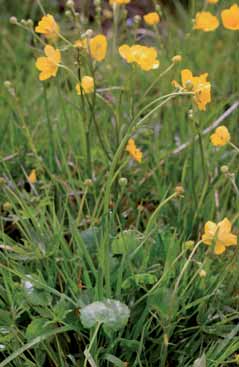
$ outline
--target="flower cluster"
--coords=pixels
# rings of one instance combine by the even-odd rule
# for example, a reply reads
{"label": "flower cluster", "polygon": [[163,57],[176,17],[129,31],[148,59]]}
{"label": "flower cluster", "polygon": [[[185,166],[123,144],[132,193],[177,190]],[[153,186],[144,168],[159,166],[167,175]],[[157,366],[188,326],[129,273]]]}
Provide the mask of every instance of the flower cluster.
{"label": "flower cluster", "polygon": [[[195,19],[194,26],[193,28],[197,30],[201,30],[205,32],[215,31],[214,30],[219,27],[219,22],[218,18],[209,12],[207,11],[197,12]],[[236,3],[230,7],[230,8],[222,10],[221,15],[223,25],[226,29],[235,31],[239,29],[239,7]],[[208,2],[213,3],[217,3],[217,0],[208,0]]]}
{"label": "flower cluster", "polygon": [[148,47],[137,44],[136,44],[132,46],[131,47],[125,44],[119,47],[119,52],[123,59],[127,61],[127,63],[135,63],[140,66],[141,70],[147,71],[158,68],[160,64],[158,59],[157,58],[157,51],[156,49],[152,47]]}

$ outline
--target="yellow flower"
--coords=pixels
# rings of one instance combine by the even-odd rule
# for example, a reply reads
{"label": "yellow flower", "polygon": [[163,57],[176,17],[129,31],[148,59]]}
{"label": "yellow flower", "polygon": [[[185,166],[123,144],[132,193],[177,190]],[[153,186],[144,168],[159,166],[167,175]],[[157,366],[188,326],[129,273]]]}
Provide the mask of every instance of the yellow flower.
{"label": "yellow flower", "polygon": [[121,5],[130,3],[131,0],[109,0],[109,2],[111,5],[116,4]]}
{"label": "yellow flower", "polygon": [[204,230],[204,234],[202,235],[202,239],[203,243],[210,246],[210,245],[215,244],[214,251],[215,254],[219,255],[223,253],[225,251],[226,247],[230,246],[237,245],[237,236],[231,233],[231,229],[232,225],[228,219],[224,218],[222,221],[217,224],[213,222],[209,221],[205,224]]}
{"label": "yellow flower", "polygon": [[196,15],[195,23],[193,29],[200,30],[202,30],[206,32],[213,31],[219,26],[219,22],[216,16],[213,16],[210,12],[202,11],[203,12],[198,12]]}
{"label": "yellow flower", "polygon": [[107,50],[107,41],[106,37],[102,34],[100,34],[89,40],[89,51],[92,58],[97,61],[103,61],[105,58]]}
{"label": "yellow flower", "polygon": [[94,92],[94,79],[92,77],[88,76],[84,76],[81,81],[81,83],[78,83],[76,86],[76,90],[78,95],[81,95],[81,92],[83,92],[83,94],[89,94]]}
{"label": "yellow flower", "polygon": [[239,30],[239,7],[237,4],[233,4],[229,9],[226,9],[221,12],[221,16],[223,24],[223,25],[226,29],[233,30]]}
{"label": "yellow flower", "polygon": [[211,4],[215,4],[218,3],[218,0],[207,0],[207,2]]}
{"label": "yellow flower", "polygon": [[136,147],[134,139],[130,138],[126,147],[126,151],[130,154],[133,159],[140,163],[141,163],[142,159],[142,155],[143,155],[141,151]]}
{"label": "yellow flower", "polygon": [[61,54],[59,50],[50,45],[46,45],[44,49],[44,50],[46,57],[39,57],[36,61],[35,67],[42,72],[40,74],[39,76],[39,80],[45,80],[56,76],[59,64],[61,60]]}
{"label": "yellow flower", "polygon": [[186,90],[194,92],[194,100],[200,110],[204,111],[206,110],[206,106],[210,101],[211,103],[211,86],[210,82],[207,81],[207,78],[208,74],[206,73],[199,75],[201,76],[194,77],[189,69],[185,69],[181,71],[182,86],[178,83],[175,81],[172,82],[173,85],[181,90]]}
{"label": "yellow flower", "polygon": [[41,20],[39,21],[37,26],[35,27],[35,31],[38,33],[44,34],[48,39],[56,40],[60,31],[59,25],[56,22],[53,16],[49,14],[43,16]]}
{"label": "yellow flower", "polygon": [[141,68],[142,70],[147,71],[158,68],[160,64],[157,58],[157,53],[156,48],[143,46],[137,44],[132,46],[131,47],[127,45],[123,45],[119,48],[119,52],[122,57],[129,63],[134,63],[138,64]]}
{"label": "yellow flower", "polygon": [[159,23],[160,22],[160,18],[159,14],[155,12],[150,12],[152,13],[149,13],[145,15],[144,16],[144,20],[146,24],[151,25],[155,25]]}
{"label": "yellow flower", "polygon": [[35,184],[37,180],[36,171],[34,168],[30,173],[28,177],[28,180],[30,184]]}
{"label": "yellow flower", "polygon": [[221,126],[217,128],[214,134],[211,135],[210,140],[211,138],[211,143],[215,146],[223,146],[230,142],[230,134],[228,130],[225,126]]}

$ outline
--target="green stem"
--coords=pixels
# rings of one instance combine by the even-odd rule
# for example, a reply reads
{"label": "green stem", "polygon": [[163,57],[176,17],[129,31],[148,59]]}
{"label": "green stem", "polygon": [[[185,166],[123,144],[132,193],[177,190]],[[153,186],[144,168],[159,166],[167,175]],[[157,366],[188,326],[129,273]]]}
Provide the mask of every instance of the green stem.
{"label": "green stem", "polygon": [[86,349],[84,353],[85,355],[84,367],[88,366],[87,365],[88,357],[92,348],[93,345],[96,338],[101,325],[101,324],[102,323],[98,322],[93,335],[91,339],[89,347]]}
{"label": "green stem", "polygon": [[239,148],[231,142],[229,142],[229,144],[238,154],[239,152]]}

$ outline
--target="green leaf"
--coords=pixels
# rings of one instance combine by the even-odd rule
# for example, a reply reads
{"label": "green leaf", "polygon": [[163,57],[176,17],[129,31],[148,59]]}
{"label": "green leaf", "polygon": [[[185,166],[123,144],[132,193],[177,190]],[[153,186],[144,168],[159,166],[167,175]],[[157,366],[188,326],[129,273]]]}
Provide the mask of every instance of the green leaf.
{"label": "green leaf", "polygon": [[151,285],[155,284],[157,282],[157,278],[155,275],[151,274],[143,273],[145,274],[136,274],[130,277],[123,282],[122,287],[124,289],[128,289],[136,286],[138,287],[142,286]]}
{"label": "green leaf", "polygon": [[39,289],[34,286],[33,283],[31,275],[29,275],[27,280],[22,281],[23,291],[27,302],[33,305],[47,306],[51,304],[52,300],[52,296],[47,292]]}
{"label": "green leaf", "polygon": [[3,327],[11,326],[13,322],[12,317],[10,312],[3,310],[0,309],[0,326]]}
{"label": "green leaf", "polygon": [[120,341],[120,345],[122,348],[132,352],[135,352],[139,350],[141,344],[140,342],[136,340],[131,340],[122,338],[118,341]]}
{"label": "green leaf", "polygon": [[46,332],[48,332],[54,329],[54,326],[52,325],[46,325],[47,322],[49,322],[49,320],[41,318],[37,318],[33,320],[32,320],[30,324],[27,326],[26,333],[26,337],[28,341],[30,341],[35,338],[39,336],[40,336]]}
{"label": "green leaf", "polygon": [[171,289],[165,287],[158,290],[152,294],[148,297],[148,304],[149,308],[153,309],[159,312],[162,318],[167,319],[169,312],[172,316],[177,310],[177,306],[175,298],[172,297],[173,293]]}
{"label": "green leaf", "polygon": [[114,239],[112,243],[112,253],[115,255],[119,255],[132,253],[137,247],[139,244],[138,232],[131,230],[126,230],[128,231],[124,231],[121,233],[116,237]]}
{"label": "green leaf", "polygon": [[124,304],[116,300],[107,299],[107,300],[100,302],[95,302],[88,305],[81,309],[80,318],[82,323],[85,328],[90,328],[94,327],[98,323],[102,323],[106,329],[110,330],[115,331],[122,328],[127,324],[130,313],[129,308]]}

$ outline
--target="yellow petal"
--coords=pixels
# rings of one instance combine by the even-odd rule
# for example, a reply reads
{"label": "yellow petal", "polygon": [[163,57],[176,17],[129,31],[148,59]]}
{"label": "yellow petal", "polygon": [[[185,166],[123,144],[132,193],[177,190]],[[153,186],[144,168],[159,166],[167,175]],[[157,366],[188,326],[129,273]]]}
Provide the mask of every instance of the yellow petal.
{"label": "yellow petal", "polygon": [[217,241],[214,249],[214,253],[217,255],[218,255],[222,254],[225,250],[225,246],[219,241]]}

